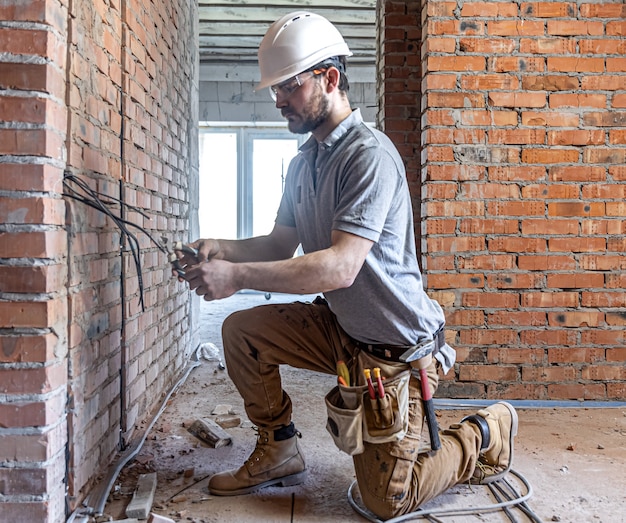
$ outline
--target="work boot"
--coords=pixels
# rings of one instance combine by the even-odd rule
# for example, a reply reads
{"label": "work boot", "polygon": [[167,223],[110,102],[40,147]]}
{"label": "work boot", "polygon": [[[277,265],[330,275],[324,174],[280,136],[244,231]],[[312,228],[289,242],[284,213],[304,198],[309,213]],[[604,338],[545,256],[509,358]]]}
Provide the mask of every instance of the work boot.
{"label": "work boot", "polygon": [[305,461],[299,447],[298,440],[301,436],[292,423],[290,425],[273,431],[260,428],[257,429],[257,442],[255,450],[239,469],[222,472],[214,475],[209,479],[208,490],[212,495],[229,496],[245,494],[271,485],[288,486],[299,484],[304,480],[306,473]]}
{"label": "work boot", "polygon": [[468,421],[478,426],[482,439],[480,454],[472,478],[480,484],[488,484],[501,478],[510,470],[513,458],[514,447],[513,442],[514,437],[517,433],[518,423],[518,417],[516,411],[509,403],[499,402],[477,412],[477,414],[465,417],[462,421]]}

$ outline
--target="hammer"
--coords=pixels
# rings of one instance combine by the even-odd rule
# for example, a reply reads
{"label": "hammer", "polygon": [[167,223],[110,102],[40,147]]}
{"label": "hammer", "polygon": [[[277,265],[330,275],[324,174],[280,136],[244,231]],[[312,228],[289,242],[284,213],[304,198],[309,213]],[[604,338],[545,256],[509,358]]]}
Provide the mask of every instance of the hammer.
{"label": "hammer", "polygon": [[427,372],[427,368],[430,364],[432,360],[432,354],[436,347],[434,340],[425,340],[411,347],[400,356],[400,361],[410,364],[412,368],[412,374],[419,378],[421,386],[421,393],[431,444],[432,450],[437,450],[441,448],[441,445],[438,432],[438,426],[435,414],[431,391],[428,383]]}

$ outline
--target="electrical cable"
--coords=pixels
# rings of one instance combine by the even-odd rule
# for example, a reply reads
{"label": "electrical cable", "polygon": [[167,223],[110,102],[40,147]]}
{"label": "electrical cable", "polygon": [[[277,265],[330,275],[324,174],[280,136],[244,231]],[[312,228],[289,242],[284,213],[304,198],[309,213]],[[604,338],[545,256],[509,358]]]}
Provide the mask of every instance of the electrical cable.
{"label": "electrical cable", "polygon": [[[148,219],[151,219],[144,211],[137,207],[128,204],[119,199],[99,192],[89,187],[87,183],[74,175],[66,173],[63,180],[63,184],[66,190],[63,195],[87,205],[103,213],[111,219],[119,229],[123,237],[128,243],[137,273],[139,292],[139,302],[143,311],[145,311],[144,296],[144,286],[140,253],[140,244],[137,236],[128,227],[132,227],[142,232],[156,245],[158,249],[167,254],[166,248],[160,243],[144,228],[112,212],[110,207],[117,206],[136,212]],[[72,184],[80,189],[76,189]]]}
{"label": "electrical cable", "polygon": [[85,501],[85,505],[88,505],[90,497],[96,497],[95,502],[92,506],[83,506],[76,509],[68,519],[66,523],[72,523],[81,521],[86,522],[90,516],[98,516],[103,515],[106,502],[112,487],[123,467],[133,459],[140,451],[152,428],[160,416],[165,410],[170,399],[173,394],[187,379],[190,373],[203,363],[199,361],[194,361],[183,375],[170,390],[164,399],[159,409],[145,430],[142,436],[136,443],[129,447],[125,453],[121,456],[115,467],[111,469],[105,482],[101,483],[101,488],[96,492],[89,496]]}

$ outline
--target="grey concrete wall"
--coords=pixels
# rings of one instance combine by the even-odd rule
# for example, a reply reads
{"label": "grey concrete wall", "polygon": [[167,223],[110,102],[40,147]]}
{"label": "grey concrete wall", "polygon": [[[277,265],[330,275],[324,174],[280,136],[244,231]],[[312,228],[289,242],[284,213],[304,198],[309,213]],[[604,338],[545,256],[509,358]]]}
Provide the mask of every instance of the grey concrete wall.
{"label": "grey concrete wall", "polygon": [[[201,81],[199,97],[199,120],[207,122],[279,122],[283,120],[266,90],[256,93],[253,90],[255,82]],[[353,82],[350,87],[350,100],[353,107],[361,109],[365,121],[374,123],[376,115],[376,98],[375,83]]]}

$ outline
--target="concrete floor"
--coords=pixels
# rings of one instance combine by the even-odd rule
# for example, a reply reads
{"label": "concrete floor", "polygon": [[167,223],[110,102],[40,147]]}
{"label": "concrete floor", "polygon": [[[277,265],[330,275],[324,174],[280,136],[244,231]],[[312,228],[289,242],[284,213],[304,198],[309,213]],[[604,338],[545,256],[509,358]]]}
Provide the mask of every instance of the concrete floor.
{"label": "concrete floor", "polygon": [[[206,489],[207,478],[215,472],[240,466],[255,445],[255,433],[245,415],[240,397],[219,363],[220,353],[195,368],[173,396],[152,429],[137,457],[122,470],[105,511],[115,519],[122,519],[139,474],[156,471],[159,480],[152,511],[180,522],[204,523],[215,522],[328,522],[367,521],[348,504],[347,491],[354,478],[351,458],[337,450],[325,428],[326,415],[323,397],[334,385],[335,377],[287,368],[282,369],[284,386],[294,401],[294,422],[303,435],[301,441],[310,471],[303,485],[285,488],[271,487],[247,496],[219,497],[209,495]],[[541,408],[519,410],[520,425],[513,468],[527,478],[533,490],[528,505],[541,521],[626,523],[626,408]],[[221,351],[220,325],[231,311],[269,303],[263,294],[247,293],[216,302],[202,303],[202,341],[211,342]],[[224,405],[242,419],[240,425],[226,430],[232,438],[232,445],[214,449],[201,442],[186,430],[197,417],[216,418],[212,413],[217,405]],[[493,505],[493,497],[485,487],[458,485],[429,504],[427,508],[465,509]],[[440,520],[452,523],[470,521],[497,522],[512,520],[504,511],[482,511],[478,514],[447,517]],[[443,408],[441,402],[438,414],[440,426],[446,427],[471,411]],[[270,303],[312,298],[275,295],[270,297]],[[515,509],[510,515],[516,521],[530,521]],[[508,477],[522,491],[526,490],[512,476]]]}

